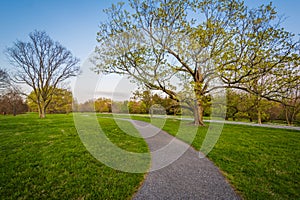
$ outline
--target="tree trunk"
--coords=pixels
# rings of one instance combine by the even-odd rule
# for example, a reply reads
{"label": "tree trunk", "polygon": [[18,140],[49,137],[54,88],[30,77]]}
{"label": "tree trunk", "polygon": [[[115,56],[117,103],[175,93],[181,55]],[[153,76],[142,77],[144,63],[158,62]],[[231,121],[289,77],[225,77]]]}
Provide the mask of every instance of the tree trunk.
{"label": "tree trunk", "polygon": [[45,118],[46,114],[46,109],[44,105],[40,104],[38,104],[38,110],[40,119],[41,118]]}
{"label": "tree trunk", "polygon": [[262,120],[261,111],[259,109],[257,115],[258,113],[258,124],[262,125],[260,124],[262,124]]}
{"label": "tree trunk", "polygon": [[204,122],[203,121],[203,113],[204,109],[202,104],[201,101],[197,101],[197,99],[194,104],[194,125],[199,126],[205,126]]}
{"label": "tree trunk", "polygon": [[197,68],[197,64],[196,62],[196,67],[197,69],[196,72],[194,75],[195,84],[194,87],[194,91],[196,99],[194,101],[194,125],[199,126],[205,126],[204,122],[203,121],[203,113],[204,109],[203,104],[203,96],[204,98],[203,86],[204,80],[203,75],[201,71],[201,67],[199,67]]}
{"label": "tree trunk", "polygon": [[42,108],[40,113],[39,114],[40,118],[45,118],[46,114],[44,113],[46,113],[44,108]]}
{"label": "tree trunk", "polygon": [[295,120],[295,113],[294,109],[292,115],[291,113],[290,121],[290,125],[293,125]]}
{"label": "tree trunk", "polygon": [[291,126],[292,124],[289,117],[288,109],[289,108],[285,107],[285,114],[286,120],[288,125]]}
{"label": "tree trunk", "polygon": [[16,103],[14,99],[13,106],[13,116],[16,116],[17,114]]}
{"label": "tree trunk", "polygon": [[257,118],[258,124],[262,125],[260,124],[262,124],[262,119],[261,104],[261,98],[258,96],[256,96],[256,104],[257,114]]}

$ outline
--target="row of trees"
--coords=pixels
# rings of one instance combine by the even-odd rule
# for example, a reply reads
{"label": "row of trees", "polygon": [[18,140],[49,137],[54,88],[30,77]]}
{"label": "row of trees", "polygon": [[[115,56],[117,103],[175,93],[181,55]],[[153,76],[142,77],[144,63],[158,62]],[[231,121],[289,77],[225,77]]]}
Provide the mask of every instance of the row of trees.
{"label": "row of trees", "polygon": [[[28,95],[24,95],[20,88],[16,85],[13,79],[9,76],[8,72],[3,69],[0,69],[0,113],[5,115],[6,114],[10,114],[15,115],[25,113],[29,111],[32,112],[40,112],[40,107],[39,103],[40,101],[36,94],[34,90]],[[72,112],[72,104],[73,100],[72,93],[70,90],[58,88],[54,88],[50,87],[48,91],[51,91],[51,99],[45,108],[45,113],[67,113]]]}
{"label": "row of trees", "polygon": [[[68,113],[72,112],[73,109],[72,108],[73,98],[72,93],[70,90],[66,89],[57,88],[53,90],[53,92],[51,102],[50,102],[45,111],[47,113]],[[30,112],[38,112],[39,110],[37,102],[37,98],[35,93],[32,91],[28,96],[26,101]]]}
{"label": "row of trees", "polygon": [[157,94],[153,94],[149,91],[145,91],[141,92],[140,91],[136,91],[130,101],[112,101],[111,99],[103,98],[99,98],[95,100],[89,100],[85,102],[80,104],[76,103],[74,106],[74,111],[85,112],[90,112],[94,111],[102,113],[106,113],[110,112],[119,113],[144,114],[148,114],[152,112],[159,114],[157,110],[164,110],[161,114],[165,113],[171,115],[181,114],[182,112],[177,102],[167,97],[162,97]]}
{"label": "row of trees", "polygon": [[[110,99],[104,98],[100,98],[96,100],[90,100],[80,104],[76,103],[75,102],[72,109],[72,104],[73,100],[71,90],[55,88],[52,96],[52,100],[45,111],[48,113],[68,113],[73,111],[88,112],[94,111],[102,113],[105,112],[141,114],[156,113],[162,112],[160,114],[178,115],[185,114],[187,111],[181,108],[180,104],[166,96],[163,97],[157,93],[153,93],[149,90],[143,91],[135,91],[130,101],[113,101]],[[299,120],[300,116],[300,85],[298,85],[293,88],[293,93],[290,94],[289,102],[281,103],[257,97],[258,96],[248,93],[233,89],[227,89],[226,119],[232,118],[232,120],[241,119],[247,119],[251,121],[257,120],[258,124],[264,121],[285,120],[289,125],[293,124],[295,120]],[[19,90],[12,86],[8,75],[5,70],[0,69],[2,79],[0,82],[2,86],[0,98],[0,111],[4,114],[11,114],[15,115],[29,111],[34,112],[38,112],[37,97],[33,91],[29,94],[25,100],[20,94]],[[204,115],[208,116],[211,114],[210,99],[206,98],[205,105],[206,105]]]}
{"label": "row of trees", "polygon": [[28,112],[28,106],[20,94],[12,90],[11,90],[0,96],[0,110],[1,114],[11,114],[15,116],[18,114],[22,114]]}
{"label": "row of trees", "polygon": [[285,121],[288,125],[292,125],[296,120],[300,122],[300,100],[299,95],[286,104],[259,98],[255,95],[240,91],[236,90],[227,90],[227,106],[226,119],[238,120],[242,119],[246,119],[250,121],[256,121],[260,124],[267,121],[274,121],[278,120]]}
{"label": "row of trees", "polygon": [[3,114],[11,114],[15,115],[27,112],[28,108],[27,105],[24,100],[20,94],[19,89],[11,83],[11,80],[8,73],[4,69],[0,69],[0,113]]}
{"label": "row of trees", "polygon": [[[227,105],[222,105],[226,110],[226,120],[247,120],[251,122],[259,122],[257,123],[267,122],[286,121],[287,124],[292,125],[296,120],[300,122],[300,98],[295,99],[290,103],[294,106],[287,106],[281,103],[264,99],[260,99],[255,95],[250,94],[246,92],[242,92],[238,90],[227,89]],[[74,111],[85,112],[116,113],[145,114],[149,114],[153,113],[157,114],[180,115],[190,115],[189,111],[181,107],[179,103],[171,99],[167,96],[163,97],[155,93],[154,94],[149,91],[136,91],[130,101],[112,101],[111,99],[103,98],[99,98],[95,100],[89,100],[80,104],[75,104]],[[211,108],[211,99],[206,99],[204,116],[210,116],[212,111],[211,110],[217,108]]]}

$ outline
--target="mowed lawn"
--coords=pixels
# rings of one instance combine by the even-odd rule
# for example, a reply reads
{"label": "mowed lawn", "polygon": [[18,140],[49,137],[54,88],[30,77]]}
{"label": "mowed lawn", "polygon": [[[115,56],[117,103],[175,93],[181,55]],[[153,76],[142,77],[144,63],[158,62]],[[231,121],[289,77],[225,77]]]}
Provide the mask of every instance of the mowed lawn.
{"label": "mowed lawn", "polygon": [[[212,151],[208,154],[208,158],[214,162],[218,166],[229,181],[244,199],[300,199],[300,131],[247,126],[243,125],[233,125],[225,124],[219,139]],[[196,136],[191,145],[196,149],[199,150],[206,135],[209,127],[207,123],[207,126],[198,128]],[[163,129],[172,135],[176,136],[181,121],[174,119],[167,119]],[[179,138],[185,141],[191,141],[190,134],[196,128],[189,122],[182,122],[182,130]],[[134,117],[136,119],[151,122],[148,117]],[[158,122],[154,120],[154,125]]]}
{"label": "mowed lawn", "polygon": [[[26,114],[15,117],[9,116],[0,116],[0,199],[130,199],[137,190],[145,174],[134,174],[121,172],[107,167],[90,155],[81,142],[74,126],[72,115],[48,115],[46,119],[38,119],[37,114]],[[300,131],[254,127],[239,125],[225,125],[217,143],[208,156],[221,170],[241,196],[245,199],[300,199]],[[112,119],[108,119],[109,115],[98,115],[101,127],[110,139],[118,146],[134,152],[147,152],[148,148],[142,139],[130,136],[120,130]],[[163,126],[162,119],[153,120],[154,125],[160,125],[166,131],[175,136],[178,132],[180,121],[175,119],[167,119]],[[193,148],[200,149],[209,127],[198,127],[196,137],[192,143]],[[190,122],[182,122],[180,139],[187,141],[191,140],[190,133],[196,129]],[[129,122],[121,122],[127,127],[125,131],[136,131]],[[151,121],[145,117],[133,117],[138,120]],[[123,146],[130,143],[130,147]]]}
{"label": "mowed lawn", "polygon": [[[0,116],[0,199],[130,199],[137,190],[141,182],[144,178],[144,174],[126,173],[109,168],[94,158],[86,149],[82,143],[75,129],[72,115],[47,115],[47,119],[38,119],[38,114],[30,114],[15,116]],[[143,139],[132,137],[123,133],[115,124],[113,120],[109,119],[101,119],[99,123],[104,127],[108,137],[112,138],[114,143],[122,145],[126,141],[131,144],[130,149],[135,152],[147,152],[148,148]],[[133,127],[129,122],[123,122],[128,124],[129,129]]]}

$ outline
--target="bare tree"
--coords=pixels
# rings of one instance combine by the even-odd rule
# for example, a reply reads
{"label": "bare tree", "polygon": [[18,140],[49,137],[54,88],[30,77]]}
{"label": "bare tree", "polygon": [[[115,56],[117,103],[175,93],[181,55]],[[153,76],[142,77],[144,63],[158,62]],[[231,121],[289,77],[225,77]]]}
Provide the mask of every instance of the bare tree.
{"label": "bare tree", "polygon": [[20,89],[15,86],[13,87],[11,87],[6,90],[5,94],[0,97],[0,112],[4,114],[11,114],[15,116],[18,114],[24,113],[28,111],[28,107],[21,95]]}
{"label": "bare tree", "polygon": [[0,69],[0,94],[6,89],[9,87],[9,83],[10,81],[8,73],[3,69]]}
{"label": "bare tree", "polygon": [[52,99],[53,93],[60,83],[71,77],[75,76],[79,73],[78,59],[72,55],[70,51],[69,51],[59,43],[53,41],[45,32],[35,31],[29,34],[30,40],[29,42],[16,41],[12,47],[7,49],[7,54],[10,60],[15,67],[17,72],[15,78],[17,82],[26,84],[32,88],[35,94],[40,118],[44,118],[46,109]]}

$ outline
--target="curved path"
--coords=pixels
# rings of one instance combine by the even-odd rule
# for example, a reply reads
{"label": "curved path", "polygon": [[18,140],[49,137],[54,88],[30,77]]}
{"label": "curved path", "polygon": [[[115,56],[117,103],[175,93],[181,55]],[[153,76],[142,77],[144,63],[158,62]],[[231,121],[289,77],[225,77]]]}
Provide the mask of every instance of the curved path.
{"label": "curved path", "polygon": [[[130,120],[145,139],[151,152],[152,159],[151,168],[144,182],[137,193],[133,197],[134,200],[146,199],[148,200],[171,199],[191,199],[204,200],[231,199],[241,199],[235,192],[216,166],[211,161],[206,158],[199,158],[199,153],[188,145],[165,132],[147,123],[139,121]],[[176,160],[169,165],[160,169],[157,169],[161,166],[165,165],[165,160],[174,157],[175,153],[184,149],[184,152]],[[163,153],[155,153],[164,147],[172,143],[171,147]]]}

